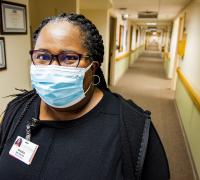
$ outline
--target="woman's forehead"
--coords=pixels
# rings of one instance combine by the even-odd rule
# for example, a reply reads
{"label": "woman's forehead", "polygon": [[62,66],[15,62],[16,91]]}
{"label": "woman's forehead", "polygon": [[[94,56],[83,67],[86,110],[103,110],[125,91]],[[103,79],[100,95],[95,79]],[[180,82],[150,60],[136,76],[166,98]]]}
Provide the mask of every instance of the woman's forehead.
{"label": "woman's forehead", "polygon": [[52,22],[43,27],[40,33],[36,42],[36,49],[38,48],[42,48],[49,49],[47,48],[70,49],[68,48],[74,49],[81,50],[82,53],[83,49],[85,52],[85,48],[83,48],[82,43],[81,34],[78,26],[76,26],[68,22],[60,21],[58,22]]}
{"label": "woman's forehead", "polygon": [[80,28],[79,30],[78,26],[73,25],[73,24],[66,21],[54,21],[56,22],[51,22],[47,24],[47,25],[43,27],[39,35],[42,34],[50,33],[48,34],[54,37],[60,37],[76,35],[76,36],[80,36]]}

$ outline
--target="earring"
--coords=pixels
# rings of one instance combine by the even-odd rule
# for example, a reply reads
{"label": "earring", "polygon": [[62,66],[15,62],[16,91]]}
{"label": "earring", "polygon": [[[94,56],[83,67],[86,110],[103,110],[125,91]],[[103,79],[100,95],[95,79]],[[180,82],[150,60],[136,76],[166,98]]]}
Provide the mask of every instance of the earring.
{"label": "earring", "polygon": [[98,78],[98,82],[94,83],[94,82],[93,80],[93,85],[95,85],[95,86],[99,84],[100,82],[100,77],[97,75],[92,75],[94,79],[96,76]]}

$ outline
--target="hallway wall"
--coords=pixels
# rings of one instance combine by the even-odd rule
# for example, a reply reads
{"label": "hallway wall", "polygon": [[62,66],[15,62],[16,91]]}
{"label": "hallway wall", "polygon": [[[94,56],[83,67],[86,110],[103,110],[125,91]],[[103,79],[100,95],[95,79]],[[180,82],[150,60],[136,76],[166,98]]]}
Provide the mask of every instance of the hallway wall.
{"label": "hallway wall", "polygon": [[30,60],[29,55],[28,53],[31,48],[30,43],[29,21],[29,1],[25,0],[12,0],[12,2],[20,3],[26,5],[27,15],[27,34],[23,35],[0,35],[0,37],[4,37],[5,39],[6,58],[7,64],[7,69],[2,71],[0,71],[0,87],[1,85],[0,92],[0,115],[5,109],[6,105],[10,100],[10,98],[1,98],[8,95],[15,94],[16,92],[14,88],[29,89],[31,88],[30,84],[29,75],[29,68]]}
{"label": "hallway wall", "polygon": [[199,62],[200,54],[199,48],[200,40],[200,36],[199,32],[200,28],[200,20],[199,22],[200,16],[200,2],[195,2],[189,6],[186,10],[186,23],[187,41],[185,54],[182,62],[181,60],[179,65],[187,78],[198,92],[200,92],[200,60]]}
{"label": "hallway wall", "polygon": [[200,177],[200,142],[199,144],[200,136],[199,132],[200,128],[200,112],[196,106],[195,105],[182,82],[180,79],[178,79],[177,84],[176,92],[175,97],[176,103],[180,117],[183,128],[184,133],[186,137],[185,136],[187,144],[188,142],[189,147],[188,151],[191,153],[192,157],[191,161],[193,161],[196,170],[199,177]]}
{"label": "hallway wall", "polygon": [[[187,35],[186,45],[184,57],[177,63],[180,68],[180,72],[182,72],[185,78],[181,78],[179,75],[176,86],[176,93],[175,98],[182,125],[183,125],[183,130],[185,134],[188,145],[189,151],[191,151],[192,157],[191,157],[196,169],[198,175],[200,178],[200,142],[199,144],[200,135],[199,131],[200,129],[200,78],[200,60],[199,62],[200,53],[199,49],[200,39],[199,31],[200,27],[200,10],[199,12],[200,6],[200,2],[194,1],[187,8],[181,12],[174,22],[173,37],[171,51],[171,56],[170,65],[167,69],[169,78],[172,78],[172,75],[176,53],[176,45],[178,29],[179,18],[186,13],[185,31]],[[183,82],[187,81],[191,87],[193,93],[195,93],[195,97],[199,102],[196,102],[187,85],[187,84]]]}

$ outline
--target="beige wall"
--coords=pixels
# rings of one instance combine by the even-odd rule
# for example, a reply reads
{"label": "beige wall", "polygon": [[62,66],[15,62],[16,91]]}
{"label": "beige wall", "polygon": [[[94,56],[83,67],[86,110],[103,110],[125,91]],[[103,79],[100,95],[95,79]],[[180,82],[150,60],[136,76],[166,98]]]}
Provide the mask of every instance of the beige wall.
{"label": "beige wall", "polygon": [[199,35],[200,27],[200,2],[193,2],[186,10],[186,23],[187,41],[185,55],[183,60],[179,64],[182,70],[187,78],[196,90],[200,93],[200,51],[199,47],[200,43],[200,33]]}
{"label": "beige wall", "polygon": [[186,143],[187,141],[189,146],[187,151],[191,151],[191,158],[194,163],[195,168],[197,172],[197,176],[199,176],[200,178],[200,142],[199,144],[200,138],[200,132],[199,134],[200,126],[200,112],[195,105],[184,86],[180,79],[178,79],[176,89],[176,95],[175,95],[177,107],[180,115],[181,123],[183,127],[183,131],[185,132],[186,139]]}
{"label": "beige wall", "polygon": [[[4,37],[5,39],[7,63],[7,69],[2,71],[0,71],[0,87],[1,85],[0,92],[0,113],[5,109],[6,105],[10,99],[11,98],[1,98],[3,97],[17,92],[13,89],[15,88],[28,89],[32,88],[30,87],[29,72],[29,66],[30,60],[28,52],[29,52],[30,48],[30,37],[29,28],[28,30],[28,34],[22,35],[0,35],[0,37]],[[29,27],[29,5],[27,0],[17,0],[12,2],[14,2],[25,4],[27,7],[27,17],[28,21],[27,23],[27,27]]]}

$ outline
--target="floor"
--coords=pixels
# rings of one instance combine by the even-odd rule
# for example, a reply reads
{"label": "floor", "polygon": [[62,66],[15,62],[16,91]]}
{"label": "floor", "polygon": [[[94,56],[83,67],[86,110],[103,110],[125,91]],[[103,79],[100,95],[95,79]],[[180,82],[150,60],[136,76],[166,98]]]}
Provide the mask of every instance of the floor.
{"label": "floor", "polygon": [[137,61],[133,64],[120,80],[116,86],[111,88],[112,90],[121,94],[126,98],[130,98],[139,105],[146,109],[150,110],[152,113],[152,120],[157,130],[164,145],[168,157],[171,175],[171,180],[194,180],[192,170],[186,150],[183,137],[181,130],[177,113],[175,109],[174,98],[174,92],[170,90],[170,80],[166,79],[165,73],[163,67],[161,56],[158,52],[153,51],[149,51],[142,54]]}

